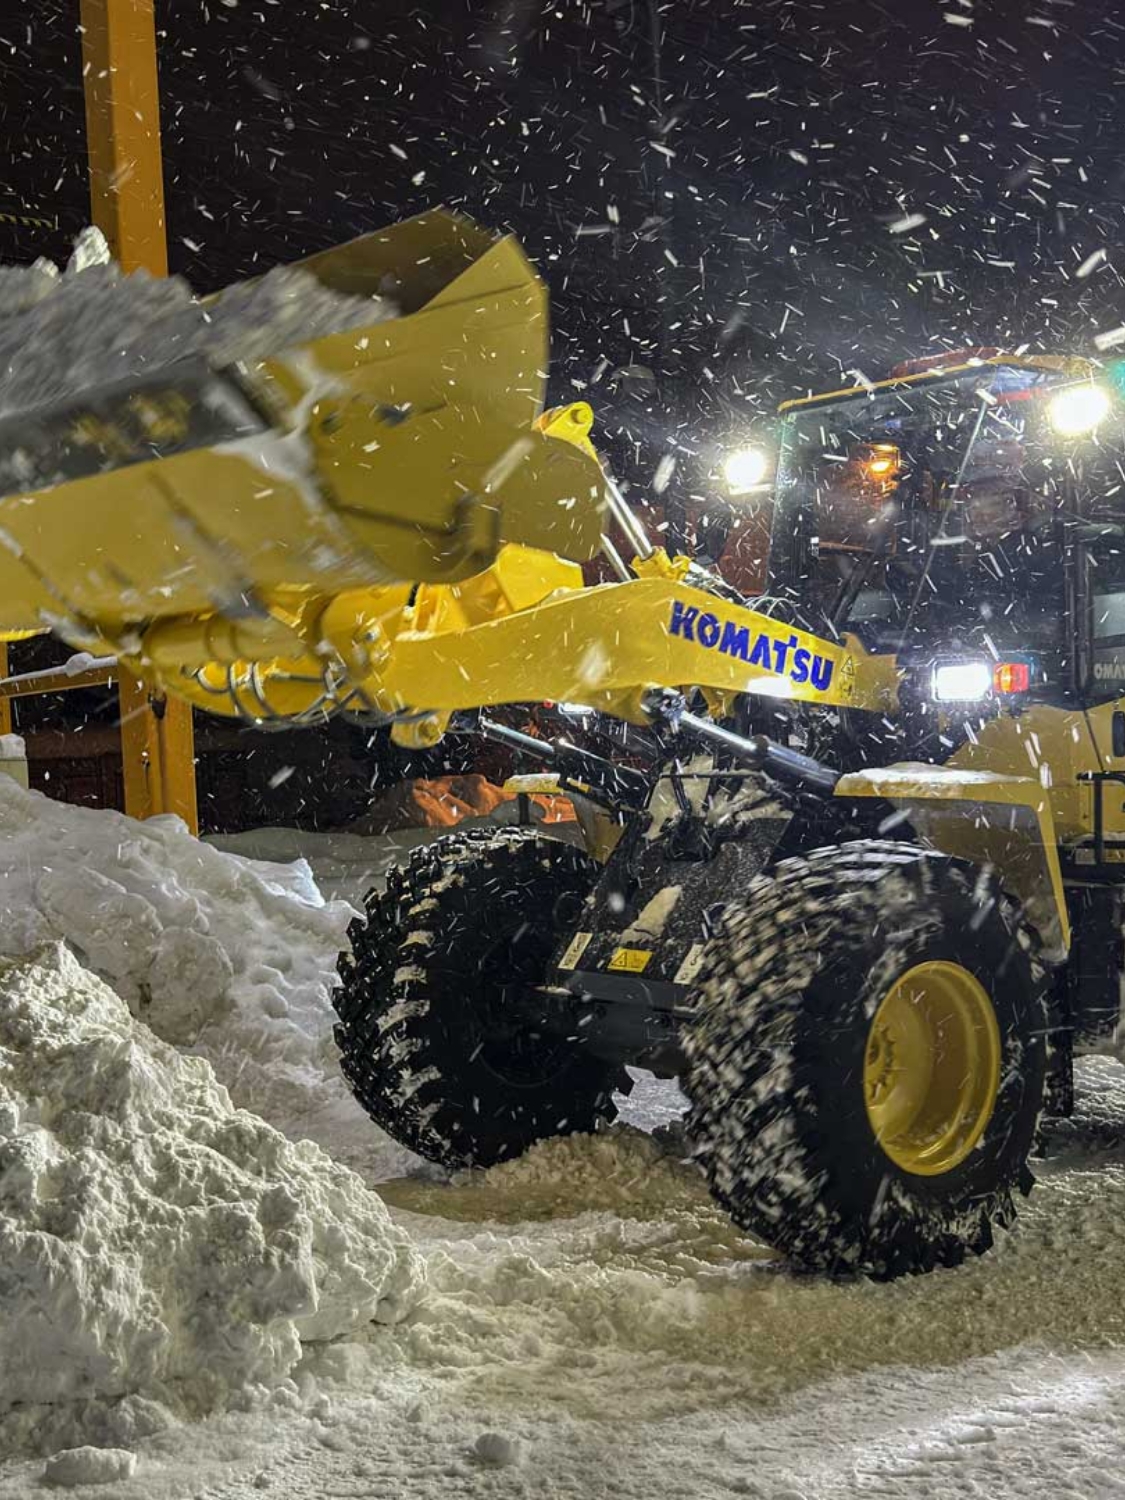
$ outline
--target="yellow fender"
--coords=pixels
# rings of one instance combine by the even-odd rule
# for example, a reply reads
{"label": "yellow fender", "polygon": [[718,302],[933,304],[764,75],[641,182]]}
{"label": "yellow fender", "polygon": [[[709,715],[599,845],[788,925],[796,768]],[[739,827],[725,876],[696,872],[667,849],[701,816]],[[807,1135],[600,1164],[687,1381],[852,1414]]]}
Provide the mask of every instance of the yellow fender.
{"label": "yellow fender", "polygon": [[836,786],[837,797],[878,797],[906,810],[917,833],[937,850],[976,864],[995,868],[1013,893],[1023,902],[1027,915],[1040,934],[1044,957],[1051,963],[1065,962],[1071,937],[1057,846],[1057,837],[1049,795],[1037,779],[916,763],[906,763],[846,774]]}

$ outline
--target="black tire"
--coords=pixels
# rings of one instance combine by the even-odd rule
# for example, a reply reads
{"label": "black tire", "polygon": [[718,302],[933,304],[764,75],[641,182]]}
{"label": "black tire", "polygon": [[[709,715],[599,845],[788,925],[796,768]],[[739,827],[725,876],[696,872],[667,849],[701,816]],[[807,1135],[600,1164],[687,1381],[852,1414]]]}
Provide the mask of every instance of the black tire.
{"label": "black tire", "polygon": [[524,827],[457,833],[416,851],[406,865],[390,872],[385,891],[368,895],[366,920],[354,921],[349,932],[352,948],[339,959],[340,986],[334,994],[342,1069],[359,1103],[390,1136],[425,1158],[448,1167],[487,1166],[519,1155],[540,1138],[591,1130],[616,1116],[613,1093],[632,1087],[624,1069],[604,1063],[583,1050],[582,1043],[513,1023],[501,997],[501,985],[541,982],[557,938],[567,925],[575,923],[599,868],[582,850]]}
{"label": "black tire", "polygon": [[[1049,1021],[1047,988],[1033,933],[992,879],[972,867],[910,845],[864,840],[781,861],[771,875],[758,878],[711,942],[697,992],[697,1017],[686,1033],[688,1130],[713,1192],[739,1225],[807,1267],[834,1272],[860,1272],[882,1279],[952,1264],[990,1248],[993,1228],[1014,1218],[1013,1190],[1029,1191],[1033,1180],[1027,1165],[1046,1088]],[[864,1067],[873,1016],[894,980],[920,963],[937,959],[970,970],[986,991],[999,1030],[1000,1081],[991,1114],[974,1149],[937,1176],[905,1171],[882,1148],[867,1114]]]}

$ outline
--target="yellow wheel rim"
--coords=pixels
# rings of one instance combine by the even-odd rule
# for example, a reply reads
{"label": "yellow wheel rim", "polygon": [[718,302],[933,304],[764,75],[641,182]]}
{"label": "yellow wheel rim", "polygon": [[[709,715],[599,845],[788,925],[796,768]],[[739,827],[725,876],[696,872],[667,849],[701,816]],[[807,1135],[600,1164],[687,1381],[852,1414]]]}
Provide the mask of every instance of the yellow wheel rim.
{"label": "yellow wheel rim", "polygon": [[1001,1055],[1000,1031],[988,993],[974,975],[956,963],[932,960],[918,965],[896,979],[877,1009],[869,1030],[864,1067],[864,1090],[868,1120],[883,1151],[902,1171],[925,1176],[942,1175],[960,1164],[978,1143],[992,1115],[999,1087]]}

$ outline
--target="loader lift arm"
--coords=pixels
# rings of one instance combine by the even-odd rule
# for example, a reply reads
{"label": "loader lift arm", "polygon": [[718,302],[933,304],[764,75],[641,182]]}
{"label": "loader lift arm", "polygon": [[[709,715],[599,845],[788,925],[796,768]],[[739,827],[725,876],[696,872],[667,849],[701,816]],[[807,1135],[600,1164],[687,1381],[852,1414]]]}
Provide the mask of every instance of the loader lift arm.
{"label": "loader lift arm", "polygon": [[[318,723],[339,711],[394,725],[408,742],[436,740],[454,710],[524,700],[580,698],[630,721],[644,722],[644,695],[654,688],[702,687],[719,695],[758,691],[824,704],[887,709],[895,696],[894,663],[867,655],[854,640],[826,641],[700,587],[707,579],[689,561],[654,552],[589,442],[592,413],[583,403],[545,413],[546,305],[544,288],[516,244],[450,214],[435,211],[313,257],[303,267],[333,292],[394,298],[398,317],[315,339],[281,354],[214,370],[197,359],[146,371],[52,408],[23,411],[0,422],[0,639],[49,627],[78,649],[114,657],[154,692],[256,723]],[[586,588],[580,565],[606,545],[607,512],[621,524],[635,557],[633,577],[610,548],[621,582]]]}

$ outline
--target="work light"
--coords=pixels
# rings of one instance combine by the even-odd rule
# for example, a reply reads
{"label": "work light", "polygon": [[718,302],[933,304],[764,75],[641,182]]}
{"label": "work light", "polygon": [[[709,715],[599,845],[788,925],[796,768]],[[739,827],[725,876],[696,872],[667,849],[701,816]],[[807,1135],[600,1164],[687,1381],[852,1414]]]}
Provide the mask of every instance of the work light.
{"label": "work light", "polygon": [[727,488],[733,496],[747,494],[760,486],[766,481],[770,467],[770,456],[764,449],[753,447],[743,447],[733,451],[723,460],[722,471]]}
{"label": "work light", "polygon": [[1064,437],[1079,437],[1092,432],[1108,415],[1111,404],[1110,397],[1103,388],[1092,383],[1084,383],[1065,388],[1052,397],[1047,406],[1048,418],[1057,435]]}
{"label": "work light", "polygon": [[1034,659],[1029,657],[997,661],[984,658],[968,657],[942,660],[933,663],[930,670],[930,694],[935,701],[943,703],[978,703],[989,697],[1006,698],[1016,697],[1029,691],[1035,671]]}
{"label": "work light", "polygon": [[975,702],[983,699],[991,694],[993,683],[991,664],[982,658],[936,663],[932,669],[931,686],[932,697],[938,702]]}

